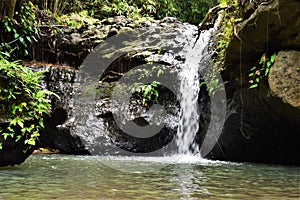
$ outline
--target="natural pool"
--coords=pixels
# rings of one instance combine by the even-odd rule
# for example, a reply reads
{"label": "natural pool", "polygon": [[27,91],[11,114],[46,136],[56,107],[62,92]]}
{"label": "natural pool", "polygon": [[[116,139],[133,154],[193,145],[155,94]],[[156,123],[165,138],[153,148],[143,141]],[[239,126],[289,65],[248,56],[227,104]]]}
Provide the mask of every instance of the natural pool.
{"label": "natural pool", "polygon": [[[212,161],[205,160],[195,157],[163,158],[151,158],[141,157],[137,158],[125,157],[68,156],[69,155],[33,155],[20,166],[0,168],[0,195],[3,200],[14,200],[71,199],[180,199],[268,199],[272,200],[277,199],[299,199],[299,175],[300,167],[246,163],[239,163]],[[136,171],[134,173],[127,171]],[[121,171],[116,169],[124,169]]]}

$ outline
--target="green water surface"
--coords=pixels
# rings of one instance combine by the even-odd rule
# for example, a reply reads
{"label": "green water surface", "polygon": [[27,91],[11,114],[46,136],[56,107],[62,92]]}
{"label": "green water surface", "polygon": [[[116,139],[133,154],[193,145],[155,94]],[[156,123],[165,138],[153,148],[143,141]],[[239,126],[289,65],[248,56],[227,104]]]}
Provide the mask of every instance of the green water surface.
{"label": "green water surface", "polygon": [[164,158],[158,159],[140,159],[86,156],[46,155],[33,155],[20,166],[0,168],[0,197],[4,200],[23,200],[64,199],[68,200],[77,199],[188,199],[268,199],[272,200],[277,199],[292,199],[299,200],[299,173],[300,167],[244,163],[236,163],[212,161],[179,162],[173,163]]}

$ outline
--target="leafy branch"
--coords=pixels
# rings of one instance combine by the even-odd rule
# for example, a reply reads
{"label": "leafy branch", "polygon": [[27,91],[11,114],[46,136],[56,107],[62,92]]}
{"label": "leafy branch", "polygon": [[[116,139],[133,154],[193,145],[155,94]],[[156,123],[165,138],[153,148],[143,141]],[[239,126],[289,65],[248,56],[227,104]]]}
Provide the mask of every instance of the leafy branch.
{"label": "leafy branch", "polygon": [[251,89],[253,88],[257,88],[262,79],[267,76],[269,72],[271,67],[275,61],[276,55],[276,53],[275,53],[269,58],[265,52],[261,57],[259,63],[259,64],[257,67],[256,65],[251,68],[249,74],[248,74],[250,86],[249,88]]}
{"label": "leafy branch", "polygon": [[[18,61],[12,62],[8,61],[0,55],[0,74],[1,78],[0,83],[0,120],[1,122],[0,133],[5,140],[10,137],[16,141],[24,139],[25,144],[31,145],[35,145],[41,128],[44,128],[43,116],[49,113],[51,99],[49,98],[52,96],[59,98],[57,95],[50,91],[41,89],[40,82],[42,81],[43,71],[38,72],[34,72],[18,63]],[[0,149],[2,149],[2,145],[0,142]]]}

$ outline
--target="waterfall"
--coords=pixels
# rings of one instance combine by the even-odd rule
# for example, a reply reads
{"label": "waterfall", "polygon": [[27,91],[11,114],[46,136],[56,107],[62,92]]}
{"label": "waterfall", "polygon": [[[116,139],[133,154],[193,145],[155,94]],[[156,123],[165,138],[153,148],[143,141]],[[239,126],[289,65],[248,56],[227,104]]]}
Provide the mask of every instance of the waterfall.
{"label": "waterfall", "polygon": [[200,90],[200,73],[209,63],[209,55],[207,49],[211,35],[211,31],[202,32],[196,44],[189,44],[183,52],[186,59],[186,61],[179,69],[178,77],[179,83],[178,97],[180,102],[180,118],[178,126],[176,142],[178,149],[178,153],[186,155],[197,154],[199,153],[199,145],[195,141],[195,137],[198,131],[199,127],[199,114],[198,97]]}
{"label": "waterfall", "polygon": [[[178,27],[173,28],[151,28],[138,30],[109,38],[92,52],[85,60],[83,64],[84,68],[80,73],[80,81],[78,89],[83,92],[76,92],[75,104],[75,122],[74,133],[80,136],[88,149],[93,155],[118,155],[143,156],[190,155],[200,153],[199,145],[194,141],[199,129],[200,114],[198,99],[200,88],[200,80],[201,74],[209,64],[210,57],[207,50],[212,30],[201,33],[199,40],[195,43],[197,27],[192,25],[183,24]],[[158,106],[152,109],[138,109],[141,105],[133,103],[130,99],[131,94],[123,87],[142,81],[138,75],[145,70],[151,70],[158,64],[163,65],[164,72],[162,76],[155,75],[151,81],[157,81],[175,96],[174,100],[169,98],[164,105],[169,102],[168,107]],[[116,71],[126,67],[126,59],[123,67],[120,58],[128,52],[132,52],[136,49],[136,55],[150,54],[149,58],[151,64],[144,69],[140,66],[133,67],[128,71],[120,72],[124,75],[116,81],[110,99],[96,99],[95,84],[101,76],[97,73],[106,69],[113,70],[111,63],[116,63]],[[126,109],[131,117],[122,117]],[[170,113],[164,114],[166,110],[177,110]],[[155,49],[163,53],[151,53]],[[137,121],[143,122],[143,126],[138,125]],[[175,109],[171,108],[170,104],[174,105]],[[153,116],[159,116],[156,121]],[[110,84],[106,83],[109,91]],[[139,113],[135,110],[144,111]],[[126,99],[123,93],[127,94]]]}
{"label": "waterfall", "polygon": [[197,102],[198,99],[199,87],[200,89],[199,82],[197,65],[188,65],[187,63],[179,73],[180,86],[179,91],[180,91],[179,95],[180,105],[181,106],[179,116],[180,114],[180,120],[178,126],[176,143],[178,147],[178,154],[190,154],[192,149],[197,151],[198,145],[194,143],[194,139],[199,127],[199,114]]}

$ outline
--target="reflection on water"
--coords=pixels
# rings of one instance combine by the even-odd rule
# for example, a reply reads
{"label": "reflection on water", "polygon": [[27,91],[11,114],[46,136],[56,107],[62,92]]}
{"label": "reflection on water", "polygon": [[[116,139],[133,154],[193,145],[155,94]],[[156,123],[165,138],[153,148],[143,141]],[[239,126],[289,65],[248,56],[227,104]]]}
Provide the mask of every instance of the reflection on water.
{"label": "reflection on water", "polygon": [[[151,160],[151,158],[134,160],[128,158],[100,157],[53,155],[36,155],[30,157],[25,163],[20,166],[0,169],[0,195],[4,200],[43,199],[149,199],[273,199],[299,199],[299,171],[300,167],[253,164],[246,163],[246,164],[222,162],[218,162],[203,160],[187,163],[182,161],[170,162],[164,158],[158,158]],[[131,166],[136,169],[138,173],[128,173],[109,168],[104,162],[112,162],[120,168],[123,166]],[[147,173],[142,173],[144,169],[155,169]],[[159,164],[163,168],[157,168]]]}

